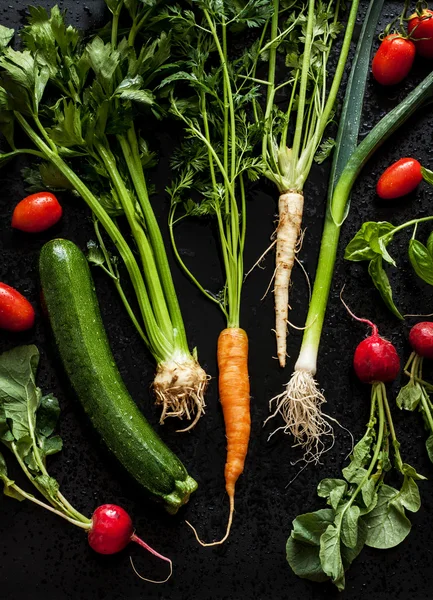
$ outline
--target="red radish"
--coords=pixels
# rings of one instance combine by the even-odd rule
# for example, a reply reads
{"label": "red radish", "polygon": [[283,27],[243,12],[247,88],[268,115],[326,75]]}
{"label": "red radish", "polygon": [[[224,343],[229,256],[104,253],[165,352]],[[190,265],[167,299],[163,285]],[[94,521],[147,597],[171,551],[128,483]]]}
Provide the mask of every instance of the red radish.
{"label": "red radish", "polygon": [[106,555],[113,554],[120,552],[131,542],[135,542],[160,559],[169,563],[170,567],[170,573],[166,580],[160,581],[155,581],[144,578],[134,570],[139,577],[145,580],[154,583],[163,583],[168,580],[171,575],[172,569],[172,561],[168,558],[158,553],[141,539],[135,535],[131,519],[127,512],[119,506],[112,504],[106,504],[100,506],[94,511],[88,533],[88,542],[92,549],[98,553]]}
{"label": "red radish", "polygon": [[383,199],[395,199],[406,195],[415,190],[423,178],[421,168],[421,164],[416,160],[412,158],[401,158],[386,169],[378,181],[376,190],[379,197]]}
{"label": "red radish", "polygon": [[415,13],[409,18],[408,25],[408,32],[413,40],[418,54],[426,58],[433,58],[433,10],[425,9],[419,17],[417,13]]}
{"label": "red radish", "polygon": [[385,383],[393,381],[398,375],[400,368],[400,360],[393,344],[379,335],[377,326],[369,320],[357,317],[348,307],[340,294],[340,298],[348,313],[356,320],[370,326],[372,330],[371,335],[358,344],[354,354],[353,363],[355,372],[360,381],[372,384],[380,382]]}
{"label": "red radish", "polygon": [[393,381],[398,375],[400,368],[400,360],[396,350],[392,343],[380,336],[376,326],[367,320],[362,320],[372,326],[372,335],[360,343],[356,348],[353,362],[356,375],[362,382],[371,384],[377,382],[381,382],[385,383]]}
{"label": "red radish", "polygon": [[46,192],[40,192],[27,197],[18,203],[14,210],[12,218],[12,227],[25,232],[36,233],[44,231],[58,222],[62,215],[62,208],[57,199],[53,194]]}
{"label": "red radish", "polygon": [[35,318],[35,312],[30,302],[15,289],[4,283],[0,283],[0,328],[10,331],[19,332],[27,330],[33,327]]}
{"label": "red radish", "polygon": [[414,351],[421,357],[429,359],[433,359],[433,322],[420,322],[413,326],[409,335],[409,341]]}
{"label": "red radish", "polygon": [[392,34],[385,37],[381,43],[373,59],[372,66],[372,73],[377,82],[385,86],[395,85],[401,82],[408,74],[412,67],[416,52],[414,43],[398,34]]}

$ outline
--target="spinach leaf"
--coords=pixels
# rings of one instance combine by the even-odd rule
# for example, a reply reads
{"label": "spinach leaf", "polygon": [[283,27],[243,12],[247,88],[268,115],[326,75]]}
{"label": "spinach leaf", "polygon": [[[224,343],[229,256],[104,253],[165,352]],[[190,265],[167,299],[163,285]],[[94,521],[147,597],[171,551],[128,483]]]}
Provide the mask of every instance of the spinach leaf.
{"label": "spinach leaf", "polygon": [[321,537],[320,544],[320,560],[323,571],[330,577],[337,587],[340,590],[344,589],[345,581],[344,574],[344,570],[341,553],[340,527],[331,523]]}
{"label": "spinach leaf", "polygon": [[353,504],[345,510],[342,520],[341,531],[341,539],[344,545],[348,547],[353,549],[357,546],[358,538],[358,524],[360,516],[360,508],[355,504]]}
{"label": "spinach leaf", "polygon": [[60,412],[58,401],[52,394],[42,397],[40,389],[36,386],[35,375],[39,360],[39,352],[35,346],[22,346],[0,355],[0,440],[12,450],[27,466],[33,474],[45,474],[45,457],[60,451],[62,447],[62,439],[54,433]]}
{"label": "spinach leaf", "polygon": [[14,482],[9,479],[7,469],[6,463],[1,452],[0,454],[0,479],[3,483],[4,487],[3,488],[3,493],[7,496],[14,498],[20,501],[24,500],[26,498],[14,488]]}
{"label": "spinach leaf", "polygon": [[426,441],[426,447],[429,459],[433,464],[433,434],[430,434]]}
{"label": "spinach leaf", "polygon": [[318,496],[324,498],[328,498],[328,502],[335,511],[344,495],[347,491],[347,484],[344,480],[340,479],[332,479],[328,478],[321,481],[318,486],[317,490]]}
{"label": "spinach leaf", "polygon": [[416,512],[420,509],[421,505],[421,501],[418,487],[416,483],[413,478],[406,475],[404,478],[403,486],[402,486],[399,499],[401,504],[408,510],[412,512]]}
{"label": "spinach leaf", "polygon": [[319,555],[320,547],[303,543],[291,535],[287,540],[286,549],[286,559],[294,573],[300,577],[317,582],[323,582],[329,579],[322,569]]}
{"label": "spinach leaf", "polygon": [[385,549],[394,547],[401,543],[409,534],[411,527],[411,523],[404,513],[404,509],[398,500],[399,492],[390,486],[383,484],[378,491],[378,501],[376,507],[368,514],[364,517],[364,521],[368,529],[366,545],[374,548]]}
{"label": "spinach leaf", "polygon": [[322,509],[315,512],[308,513],[298,516],[293,522],[292,538],[307,544],[319,546],[321,536],[334,519],[334,512],[330,509]]}
{"label": "spinach leaf", "polygon": [[397,404],[400,409],[406,409],[404,410],[414,411],[417,407],[421,399],[422,391],[419,383],[413,381],[409,381],[409,383],[400,389],[399,393],[396,399]]}
{"label": "spinach leaf", "polygon": [[320,540],[329,525],[332,524],[334,517],[334,511],[330,509],[322,509],[315,512],[301,515],[296,518],[293,522],[293,529],[286,545],[286,557],[288,562],[294,573],[303,578],[318,582],[326,581],[329,577],[325,574],[321,565],[320,556]]}

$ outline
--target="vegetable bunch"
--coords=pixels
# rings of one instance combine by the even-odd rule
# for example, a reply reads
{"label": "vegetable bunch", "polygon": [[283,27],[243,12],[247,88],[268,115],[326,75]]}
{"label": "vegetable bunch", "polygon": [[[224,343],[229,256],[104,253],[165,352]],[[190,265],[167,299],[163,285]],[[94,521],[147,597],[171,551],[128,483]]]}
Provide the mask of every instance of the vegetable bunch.
{"label": "vegetable bunch", "polygon": [[[365,434],[355,447],[350,457],[350,464],[343,469],[343,479],[324,479],[319,484],[317,490],[319,496],[326,499],[329,508],[299,516],[293,522],[293,528],[287,543],[287,559],[294,572],[299,576],[316,581],[332,580],[340,591],[345,588],[345,572],[361,551],[364,545],[379,549],[393,548],[403,541],[411,530],[411,524],[404,511],[417,512],[420,507],[420,496],[416,481],[424,479],[413,467],[403,462],[386,393],[385,383],[391,381],[398,375],[400,364],[396,350],[390,342],[379,336],[376,325],[359,318],[372,327],[372,334],[358,345],[354,355],[354,370],[362,382],[371,384],[371,399],[370,416]],[[393,467],[404,479],[399,491],[385,482],[386,475]]]}
{"label": "vegetable bunch", "polygon": [[[208,299],[220,308],[226,320],[227,327],[219,335],[218,346],[219,390],[226,428],[227,446],[227,459],[225,469],[226,490],[230,501],[230,511],[226,532],[220,543],[226,540],[230,531],[234,510],[235,485],[244,468],[250,433],[250,389],[248,371],[248,335],[240,326],[241,295],[244,276],[243,256],[246,232],[246,179],[257,179],[261,169],[262,159],[253,155],[253,149],[259,138],[259,126],[249,122],[247,113],[252,101],[259,93],[259,86],[250,78],[260,48],[256,42],[239,52],[239,56],[232,57],[228,49],[228,36],[247,29],[262,26],[272,15],[270,3],[263,0],[253,0],[243,5],[232,0],[222,1],[204,0],[192,3],[194,10],[183,10],[179,7],[168,8],[166,15],[176,33],[176,51],[179,57],[179,71],[166,78],[160,85],[170,90],[171,111],[182,125],[185,139],[172,161],[174,169],[180,173],[168,191],[171,199],[170,228],[174,250],[182,268]],[[196,278],[176,248],[174,227],[187,217],[212,217],[216,223],[223,264],[225,281],[219,293],[210,292]],[[187,92],[179,100],[178,93],[186,85]]]}
{"label": "vegetable bunch", "polygon": [[88,541],[93,550],[101,554],[113,554],[121,551],[131,542],[135,542],[170,565],[170,578],[172,567],[171,560],[156,552],[135,534],[131,519],[124,509],[112,504],[100,505],[94,512],[91,520],[84,516],[71,505],[60,491],[58,482],[49,474],[46,464],[46,458],[59,452],[62,447],[62,439],[54,433],[60,412],[58,401],[52,394],[43,396],[36,384],[35,378],[39,360],[39,353],[36,346],[30,345],[15,348],[0,355],[0,440],[15,456],[25,475],[45,501],[40,500],[20,487],[9,478],[5,459],[0,451],[0,477],[5,495],[20,501],[28,500],[63,518],[88,533]]}
{"label": "vegetable bunch", "polygon": [[[167,415],[190,419],[192,428],[203,411],[207,376],[190,352],[161,234],[149,198],[149,190],[144,170],[154,162],[154,154],[150,151],[145,138],[147,131],[137,131],[133,120],[138,111],[156,115],[161,114],[153,91],[170,55],[170,38],[167,34],[154,35],[147,30],[155,22],[158,2],[148,4],[135,0],[106,0],[113,19],[105,31],[109,31],[110,42],[95,34],[86,44],[76,29],[65,23],[63,14],[56,5],[49,14],[42,8],[30,8],[30,19],[21,32],[23,50],[17,51],[8,45],[14,31],[2,28],[0,38],[0,127],[12,150],[0,156],[1,163],[19,154],[28,154],[41,160],[38,169],[30,173],[30,179],[57,188],[68,187],[83,199],[92,211],[99,248],[91,247],[90,260],[103,267],[112,279],[135,326],[158,365],[154,386],[157,402],[162,405],[161,422]],[[124,293],[116,256],[112,256],[112,245],[122,259],[136,296],[137,309]],[[127,35],[119,35],[119,20],[122,15],[130,21]],[[16,127],[26,135],[29,147],[17,147],[19,137],[14,134]],[[133,241],[131,245],[120,229],[120,217],[126,221]],[[101,228],[113,243],[108,248]]]}

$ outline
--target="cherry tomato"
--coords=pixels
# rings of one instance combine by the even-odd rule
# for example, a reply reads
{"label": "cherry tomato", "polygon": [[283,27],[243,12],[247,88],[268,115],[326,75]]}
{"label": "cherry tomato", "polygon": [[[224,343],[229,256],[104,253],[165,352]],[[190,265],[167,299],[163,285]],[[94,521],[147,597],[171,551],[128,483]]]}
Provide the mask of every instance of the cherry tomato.
{"label": "cherry tomato", "polygon": [[57,223],[62,215],[62,208],[57,199],[53,194],[46,192],[40,192],[27,197],[18,203],[14,210],[12,218],[12,227],[26,232],[35,233],[43,231]]}
{"label": "cherry tomato", "polygon": [[427,9],[422,12],[421,18],[415,13],[409,18],[408,25],[408,33],[413,35],[412,39],[415,45],[418,54],[426,58],[433,58],[433,11]]}
{"label": "cherry tomato", "polygon": [[3,283],[0,283],[0,328],[10,331],[18,332],[30,329],[34,324],[35,314],[32,305],[15,289]]}
{"label": "cherry tomato", "polygon": [[380,198],[385,199],[395,199],[406,195],[413,191],[419,184],[423,178],[421,170],[421,164],[416,160],[412,158],[402,158],[386,169],[379,179],[376,190]]}
{"label": "cherry tomato", "polygon": [[400,83],[408,74],[413,64],[416,52],[414,43],[408,39],[404,38],[397,34],[391,34],[384,38],[373,59],[372,66],[373,77],[382,85],[388,86]]}

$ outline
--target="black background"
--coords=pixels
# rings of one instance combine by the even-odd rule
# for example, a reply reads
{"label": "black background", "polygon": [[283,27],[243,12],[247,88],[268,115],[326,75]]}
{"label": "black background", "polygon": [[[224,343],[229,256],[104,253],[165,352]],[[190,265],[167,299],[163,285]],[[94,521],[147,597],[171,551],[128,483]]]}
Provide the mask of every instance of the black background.
{"label": "black background", "polygon": [[[133,555],[137,567],[145,576],[164,577],[164,566],[137,547],[110,558],[95,555],[79,530],[29,503],[0,497],[0,597],[6,600],[90,600],[157,599],[224,600],[281,598],[406,599],[419,600],[430,597],[433,586],[432,549],[433,480],[420,483],[423,506],[416,515],[410,515],[414,527],[406,541],[394,550],[380,551],[365,548],[348,572],[346,590],[340,595],[331,584],[315,584],[295,577],[285,561],[285,544],[295,515],[325,506],[314,491],[321,477],[338,476],[351,445],[348,433],[337,428],[336,444],[319,466],[304,470],[290,486],[286,487],[300,469],[289,438],[280,433],[267,442],[272,426],[262,427],[270,398],[281,391],[291,372],[302,334],[292,329],[289,340],[290,361],[285,371],[280,370],[275,359],[272,294],[261,300],[274,268],[271,255],[245,282],[241,324],[249,333],[253,428],[245,472],[238,482],[235,521],[229,541],[222,547],[205,549],[198,546],[184,522],[186,518],[197,525],[203,537],[213,539],[222,535],[229,506],[224,490],[225,434],[217,392],[216,339],[225,322],[215,306],[203,299],[172,260],[173,272],[191,345],[197,345],[201,363],[213,377],[208,393],[206,415],[191,434],[175,434],[175,422],[160,427],[149,389],[155,368],[122,308],[113,287],[101,271],[94,271],[103,317],[121,373],[136,402],[200,484],[198,490],[176,517],[169,516],[159,507],[151,503],[108,454],[89,425],[62,372],[38,300],[37,259],[42,243],[58,235],[71,239],[83,247],[94,236],[89,212],[78,199],[61,196],[65,216],[55,228],[34,236],[14,232],[9,226],[13,207],[26,194],[20,173],[24,161],[16,161],[0,171],[0,280],[18,288],[37,307],[36,329],[21,335],[0,334],[0,351],[24,343],[36,343],[41,353],[38,383],[45,392],[54,391],[62,406],[60,429],[65,449],[50,461],[50,469],[60,482],[63,493],[81,511],[89,515],[101,503],[116,502],[132,514],[138,535],[174,561],[174,574],[169,583],[159,587],[140,581],[130,569],[129,554]],[[342,422],[359,440],[369,413],[369,388],[358,383],[353,376],[351,360],[356,345],[367,333],[362,325],[352,322],[339,301],[339,291],[345,283],[345,298],[355,312],[378,323],[381,333],[395,343],[402,358],[408,356],[407,334],[413,318],[401,324],[386,311],[363,266],[342,261],[343,248],[365,220],[388,220],[397,224],[414,217],[430,215],[433,190],[423,182],[415,194],[400,201],[385,203],[375,197],[374,186],[382,170],[402,156],[413,156],[432,169],[432,108],[421,109],[368,163],[354,189],[351,212],[342,233],[339,256],[321,344],[318,377],[328,399],[327,412]],[[269,244],[275,221],[276,189],[263,182],[250,188],[245,262],[248,269]],[[212,230],[207,223],[184,223],[177,236],[189,262],[208,287],[218,290],[221,280],[221,269]],[[300,257],[310,276],[314,275],[326,196],[328,166],[314,166],[305,190],[305,241]],[[390,272],[398,303],[404,313],[433,313],[433,292],[411,273],[406,254],[409,231],[399,235],[392,247],[400,268]],[[432,65],[418,60],[407,82],[390,90],[382,90],[369,78],[361,130],[362,136],[427,73]],[[419,415],[393,412],[404,458],[431,479],[433,472],[424,448],[425,435]],[[169,175],[168,162],[173,143],[168,134],[147,135],[162,159],[153,178],[158,190],[153,202],[165,235],[167,202],[164,191]],[[84,29],[104,23],[103,1],[61,1],[71,23]],[[307,309],[307,284],[298,266],[293,277],[291,322],[302,326]],[[0,0],[0,23],[15,28],[25,22],[24,0]],[[400,10],[403,2],[386,2],[381,21],[382,28]],[[419,229],[419,238],[425,242],[429,227]],[[25,485],[11,459],[10,471]],[[39,4],[50,8],[52,1],[40,0]],[[388,392],[394,407],[395,388]],[[362,1],[361,16],[367,3]]]}

